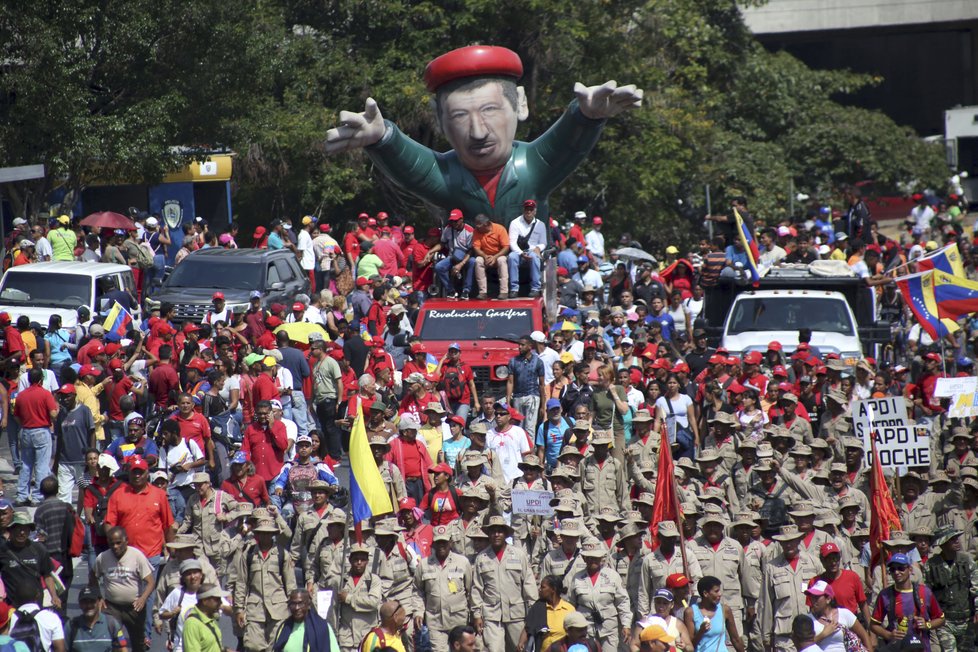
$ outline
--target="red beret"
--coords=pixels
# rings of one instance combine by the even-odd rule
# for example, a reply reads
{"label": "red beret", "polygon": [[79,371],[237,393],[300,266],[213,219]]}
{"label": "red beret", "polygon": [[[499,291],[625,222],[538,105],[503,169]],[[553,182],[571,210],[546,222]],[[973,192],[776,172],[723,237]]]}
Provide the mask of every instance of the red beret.
{"label": "red beret", "polygon": [[424,79],[428,92],[434,92],[445,83],[461,78],[499,75],[520,78],[523,73],[523,67],[519,55],[505,47],[476,45],[456,49],[440,56],[430,62],[424,72]]}

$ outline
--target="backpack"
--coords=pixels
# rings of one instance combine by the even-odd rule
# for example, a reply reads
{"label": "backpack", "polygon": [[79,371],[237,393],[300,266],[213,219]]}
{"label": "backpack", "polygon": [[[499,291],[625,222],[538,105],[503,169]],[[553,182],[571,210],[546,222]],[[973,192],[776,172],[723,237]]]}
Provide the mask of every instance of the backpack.
{"label": "backpack", "polygon": [[98,493],[98,491],[92,488],[95,485],[89,485],[87,489],[97,496],[97,503],[93,511],[93,518],[95,522],[95,533],[100,536],[106,537],[105,519],[107,514],[109,500],[116,490],[120,488],[125,483],[118,481],[109,487],[104,495]]}
{"label": "backpack", "polygon": [[761,507],[758,511],[761,517],[768,520],[768,529],[773,530],[778,529],[789,522],[787,505],[782,497],[781,497],[787,489],[787,485],[782,485],[772,496],[761,489],[752,489],[751,492],[762,499],[763,503]]}
{"label": "backpack", "polygon": [[66,531],[67,549],[70,557],[80,557],[84,547],[85,535],[85,529],[84,524],[73,508],[69,507],[66,513],[66,518],[67,524]]}
{"label": "backpack", "polygon": [[459,402],[463,397],[465,390],[465,384],[460,376],[458,367],[454,367],[444,372],[443,377],[442,384],[447,397],[450,402],[455,403]]}
{"label": "backpack", "polygon": [[135,259],[137,268],[145,270],[154,268],[154,255],[150,249],[130,240],[125,245],[127,255]]}
{"label": "backpack", "polygon": [[17,621],[9,633],[14,640],[24,643],[31,652],[43,652],[40,630],[36,617],[41,609],[31,612],[27,612],[21,609],[16,609]]}

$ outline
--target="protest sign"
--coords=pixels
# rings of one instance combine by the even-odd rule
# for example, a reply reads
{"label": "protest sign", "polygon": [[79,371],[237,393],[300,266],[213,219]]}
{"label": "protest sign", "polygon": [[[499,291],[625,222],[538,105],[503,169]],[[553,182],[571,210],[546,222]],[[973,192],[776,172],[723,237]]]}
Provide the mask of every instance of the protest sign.
{"label": "protest sign", "polygon": [[963,394],[974,394],[978,388],[978,377],[972,376],[966,377],[942,378],[937,379],[934,396],[938,398],[945,398],[954,397]]}
{"label": "protest sign", "polygon": [[882,468],[902,468],[918,466],[926,466],[930,464],[930,451],[929,430],[919,429],[908,422],[906,403],[904,397],[887,397],[855,401],[853,405],[853,421],[855,434],[863,443],[867,466],[872,465],[871,438],[875,438],[877,450]]}
{"label": "protest sign", "polygon": [[514,514],[523,514],[549,517],[553,515],[553,507],[549,504],[553,498],[553,491],[522,489],[515,489],[511,492],[512,504],[512,510]]}

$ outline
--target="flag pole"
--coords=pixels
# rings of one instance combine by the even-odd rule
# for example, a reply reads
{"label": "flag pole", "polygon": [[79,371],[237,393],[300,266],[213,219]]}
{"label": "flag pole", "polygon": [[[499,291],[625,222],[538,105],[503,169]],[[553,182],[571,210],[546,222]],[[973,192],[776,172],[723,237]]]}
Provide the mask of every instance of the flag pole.
{"label": "flag pole", "polygon": [[679,497],[679,488],[678,481],[675,474],[672,479],[673,483],[673,502],[676,515],[676,525],[679,532],[680,549],[683,567],[683,573],[688,579],[689,575],[688,559],[685,544],[685,540],[683,532],[683,519]]}

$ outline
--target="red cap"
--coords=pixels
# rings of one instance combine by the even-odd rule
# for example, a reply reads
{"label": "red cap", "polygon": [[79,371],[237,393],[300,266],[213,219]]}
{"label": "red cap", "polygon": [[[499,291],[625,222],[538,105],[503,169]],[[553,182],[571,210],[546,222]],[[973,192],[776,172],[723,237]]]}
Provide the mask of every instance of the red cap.
{"label": "red cap", "polygon": [[72,384],[68,384],[66,383],[59,388],[58,392],[62,394],[75,394],[76,392],[75,386]]}
{"label": "red cap", "polygon": [[777,341],[773,341],[769,343],[768,348],[769,351],[781,351],[783,347],[781,343]]}
{"label": "red cap", "polygon": [[356,285],[360,287],[368,285],[370,282],[368,278],[366,277],[358,277],[356,281]]}
{"label": "red cap", "polygon": [[109,370],[114,370],[118,369],[120,370],[124,368],[124,364],[122,360],[116,358],[109,361],[108,366]]}
{"label": "red cap", "polygon": [[104,350],[106,355],[111,356],[118,352],[121,348],[120,344],[112,342],[114,343],[109,343],[104,345]]}
{"label": "red cap", "polygon": [[139,470],[148,471],[148,464],[144,458],[140,455],[133,455],[129,460],[129,470]]}
{"label": "red cap", "polygon": [[746,388],[742,384],[735,380],[727,387],[728,394],[740,394],[746,392]]}
{"label": "red cap", "polygon": [[385,212],[381,211],[377,213],[376,218],[377,220],[388,219],[389,215]]}
{"label": "red cap", "polygon": [[296,302],[292,304],[292,310],[295,312],[300,312],[305,310],[306,306],[301,302]]}
{"label": "red cap", "polygon": [[508,411],[512,419],[516,421],[523,421],[524,417],[521,413],[511,406]]}
{"label": "red cap", "polygon": [[406,234],[414,234],[415,230],[413,226],[408,225],[403,228],[403,233]]}
{"label": "red cap", "polygon": [[8,324],[11,322],[11,318],[8,312],[0,312],[0,324]]}
{"label": "red cap", "polygon": [[357,217],[357,220],[369,220],[370,218],[369,214],[361,212]]}
{"label": "red cap", "polygon": [[809,355],[806,351],[802,350],[798,350],[791,355],[789,359],[796,360],[808,360]]}
{"label": "red cap", "polygon": [[369,227],[376,226],[376,219],[372,218],[368,218],[368,225]]}
{"label": "red cap", "polygon": [[727,365],[735,366],[740,364],[740,359],[736,356],[729,356],[731,357],[727,357],[727,362],[726,360]]}
{"label": "red cap", "polygon": [[594,225],[602,225],[603,221],[601,217],[599,216],[595,216],[592,221]]}
{"label": "red cap", "polygon": [[823,544],[820,548],[820,557],[826,557],[832,554],[841,554],[839,548],[837,544],[833,542],[828,542]]}
{"label": "red cap", "polygon": [[568,270],[564,267],[558,267],[557,270],[557,275],[560,276],[569,276],[569,274]]}
{"label": "red cap", "polygon": [[453,473],[453,469],[448,464],[443,462],[437,465],[430,469],[430,473],[434,474],[441,473],[445,473],[452,477]]}
{"label": "red cap", "polygon": [[941,362],[941,358],[939,354],[933,352],[929,352],[931,353],[928,353],[924,356],[926,360],[930,360],[934,361]]}
{"label": "red cap", "polygon": [[875,358],[871,357],[866,357],[865,360],[868,364],[874,367],[876,366],[876,362]]}
{"label": "red cap", "polygon": [[266,324],[268,328],[273,330],[279,326],[283,324],[282,319],[276,316],[272,315],[266,319]]}
{"label": "red cap", "polygon": [[87,375],[97,376],[99,373],[95,367],[91,365],[84,365],[80,368],[78,373],[79,377],[83,377]]}
{"label": "red cap", "polygon": [[221,292],[215,292],[212,296],[212,301],[215,300],[219,300],[217,299],[223,300],[225,299],[225,295]]}
{"label": "red cap", "polygon": [[461,210],[456,208],[450,211],[448,219],[452,222],[462,220],[464,216]]}
{"label": "red cap", "polygon": [[795,393],[795,387],[791,384],[787,382],[782,382],[777,385],[779,390],[788,393]]}
{"label": "red cap", "polygon": [[797,345],[796,350],[801,351],[806,351],[810,350],[810,346],[808,343],[802,342]]}
{"label": "red cap", "polygon": [[918,202],[922,200],[924,196],[920,193],[914,193],[911,198],[914,202]]}
{"label": "red cap", "polygon": [[474,45],[456,49],[440,56],[428,63],[423,75],[427,90],[432,93],[446,83],[458,79],[469,77],[494,76],[505,76],[519,79],[523,73],[523,67],[519,56],[508,48],[493,46]]}
{"label": "red cap", "polygon": [[524,209],[532,208],[536,208],[537,204],[535,200],[531,199],[525,199],[522,205]]}
{"label": "red cap", "polygon": [[688,373],[691,371],[687,363],[680,361],[672,368],[672,372],[677,373],[681,372]]}
{"label": "red cap", "polygon": [[757,351],[752,351],[743,356],[743,362],[746,364],[761,364],[763,357],[761,353]]}
{"label": "red cap", "polygon": [[660,369],[658,368],[667,369],[671,369],[672,366],[668,359],[664,358],[658,358],[653,362],[652,367],[654,369]]}
{"label": "red cap", "polygon": [[818,366],[815,370],[816,375],[826,375],[827,373],[827,367],[823,366]]}
{"label": "red cap", "polygon": [[811,354],[804,362],[805,365],[814,367],[820,365],[820,361],[818,357]]}
{"label": "red cap", "polygon": [[183,329],[184,334],[188,334],[201,331],[200,326],[192,322],[188,322]]}
{"label": "red cap", "polygon": [[319,231],[323,233],[327,233],[331,231],[331,225],[327,223],[323,223],[318,225],[318,227]]}
{"label": "red cap", "polygon": [[774,377],[780,376],[785,378],[789,377],[786,370],[785,367],[781,365],[776,365],[771,372]]}
{"label": "red cap", "polygon": [[411,510],[416,508],[417,506],[416,500],[410,497],[406,497],[398,500],[398,506],[399,510]]}
{"label": "red cap", "polygon": [[584,344],[584,349],[596,349],[596,342],[592,340],[586,340]]}
{"label": "red cap", "polygon": [[711,364],[727,364],[727,359],[725,356],[718,354],[714,354],[709,358],[708,363]]}
{"label": "red cap", "polygon": [[716,349],[715,353],[720,354],[726,356],[724,355],[730,354],[729,353],[728,349],[722,346],[721,346]]}
{"label": "red cap", "polygon": [[190,369],[194,369],[202,373],[207,371],[211,367],[206,361],[201,358],[193,358],[186,366]]}
{"label": "red cap", "polygon": [[329,357],[333,358],[334,360],[339,361],[345,359],[345,354],[341,348],[335,348],[328,352]]}
{"label": "red cap", "polygon": [[456,415],[449,418],[448,421],[451,423],[455,423],[463,427],[465,426],[465,419],[461,417]]}
{"label": "red cap", "polygon": [[422,342],[413,342],[410,347],[412,353],[427,353],[426,345]]}
{"label": "red cap", "polygon": [[682,588],[689,585],[690,581],[688,577],[681,573],[676,573],[668,576],[666,580],[666,587],[670,589]]}

